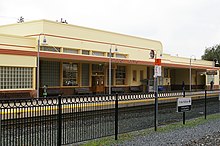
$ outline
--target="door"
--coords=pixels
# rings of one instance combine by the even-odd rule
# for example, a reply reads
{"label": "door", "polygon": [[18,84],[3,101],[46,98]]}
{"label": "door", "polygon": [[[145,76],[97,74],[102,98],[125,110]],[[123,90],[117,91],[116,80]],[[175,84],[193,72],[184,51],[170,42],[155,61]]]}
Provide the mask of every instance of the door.
{"label": "door", "polygon": [[104,93],[104,76],[92,76],[92,88],[94,93]]}

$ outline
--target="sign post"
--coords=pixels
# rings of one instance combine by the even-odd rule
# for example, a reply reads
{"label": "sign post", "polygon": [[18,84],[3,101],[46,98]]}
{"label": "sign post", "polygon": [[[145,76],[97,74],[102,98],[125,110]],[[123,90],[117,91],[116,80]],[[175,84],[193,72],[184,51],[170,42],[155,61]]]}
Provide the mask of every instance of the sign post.
{"label": "sign post", "polygon": [[158,115],[158,82],[157,77],[160,76],[161,76],[161,61],[160,57],[158,60],[155,56],[155,61],[154,76],[155,80],[153,81],[155,81],[154,86],[155,84],[155,90],[154,88],[155,92],[155,131],[157,131],[158,121],[158,117],[157,119]]}
{"label": "sign post", "polygon": [[177,112],[183,112],[183,124],[185,124],[185,113],[186,111],[190,111],[191,110],[191,106],[192,102],[191,98],[178,98],[177,101]]}

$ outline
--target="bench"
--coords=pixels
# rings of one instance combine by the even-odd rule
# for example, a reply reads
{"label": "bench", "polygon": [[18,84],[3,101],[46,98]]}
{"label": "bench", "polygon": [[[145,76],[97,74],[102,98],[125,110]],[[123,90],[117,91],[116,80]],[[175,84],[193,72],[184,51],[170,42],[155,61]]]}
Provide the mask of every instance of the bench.
{"label": "bench", "polygon": [[58,96],[64,94],[58,89],[52,89],[48,88],[47,91],[47,97],[49,97]]}
{"label": "bench", "polygon": [[75,93],[78,94],[92,94],[94,92],[90,91],[91,90],[87,87],[82,87],[84,88],[75,88]]}
{"label": "bench", "polygon": [[139,87],[141,86],[131,86],[130,88],[130,92],[143,92],[143,90]]}
{"label": "bench", "polygon": [[121,87],[112,87],[111,89],[112,93],[124,93],[125,92],[125,88]]}
{"label": "bench", "polygon": [[3,92],[1,93],[0,94],[0,99],[6,100],[11,99],[9,100],[18,99],[26,99],[31,98],[30,92],[10,92],[12,93],[8,92]]}

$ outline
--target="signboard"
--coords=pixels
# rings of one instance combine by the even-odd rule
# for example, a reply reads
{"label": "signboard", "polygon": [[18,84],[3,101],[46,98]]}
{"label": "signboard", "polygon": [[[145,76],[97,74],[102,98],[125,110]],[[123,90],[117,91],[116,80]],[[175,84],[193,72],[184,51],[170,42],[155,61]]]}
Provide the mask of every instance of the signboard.
{"label": "signboard", "polygon": [[217,70],[207,70],[206,73],[206,75],[217,75]]}
{"label": "signboard", "polygon": [[154,72],[155,77],[161,76],[161,66],[157,65],[155,65]]}
{"label": "signboard", "polygon": [[155,65],[161,66],[161,59],[159,58],[160,59],[155,59]]}
{"label": "signboard", "polygon": [[191,110],[191,106],[192,102],[191,98],[178,98],[177,101],[177,112],[183,112],[190,111]]}

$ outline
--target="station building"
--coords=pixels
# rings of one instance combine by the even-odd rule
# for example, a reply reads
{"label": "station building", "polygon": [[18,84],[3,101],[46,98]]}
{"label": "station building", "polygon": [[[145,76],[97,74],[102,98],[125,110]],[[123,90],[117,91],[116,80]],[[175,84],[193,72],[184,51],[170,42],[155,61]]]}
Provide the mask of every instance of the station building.
{"label": "station building", "polygon": [[[111,65],[111,87],[123,89],[126,92],[131,92],[130,87],[138,87],[144,92],[150,92],[153,86],[154,70],[154,66],[155,58],[161,58],[162,74],[158,79],[160,90],[169,91],[182,90],[182,85],[184,81],[186,91],[189,90],[190,80],[190,71],[191,73],[191,86],[192,90],[197,90],[210,88],[210,81],[214,80],[214,88],[219,88],[219,73],[218,68],[214,67],[213,62],[203,60],[195,59],[193,55],[189,58],[177,57],[164,53],[162,43],[159,41],[126,35],[117,33],[100,30],[56,22],[45,20],[34,21],[1,26],[0,27],[0,92],[4,93],[21,92],[29,92],[34,97],[36,96],[37,80],[37,59],[39,56],[40,62],[39,66],[40,92],[42,95],[43,86],[47,85],[49,89],[54,89],[62,92],[66,95],[70,95],[75,94],[75,90],[79,88],[87,88],[94,93],[108,93],[109,81],[109,68]],[[206,75],[207,70],[215,70],[218,75]],[[154,56],[150,56],[153,50]]]}

